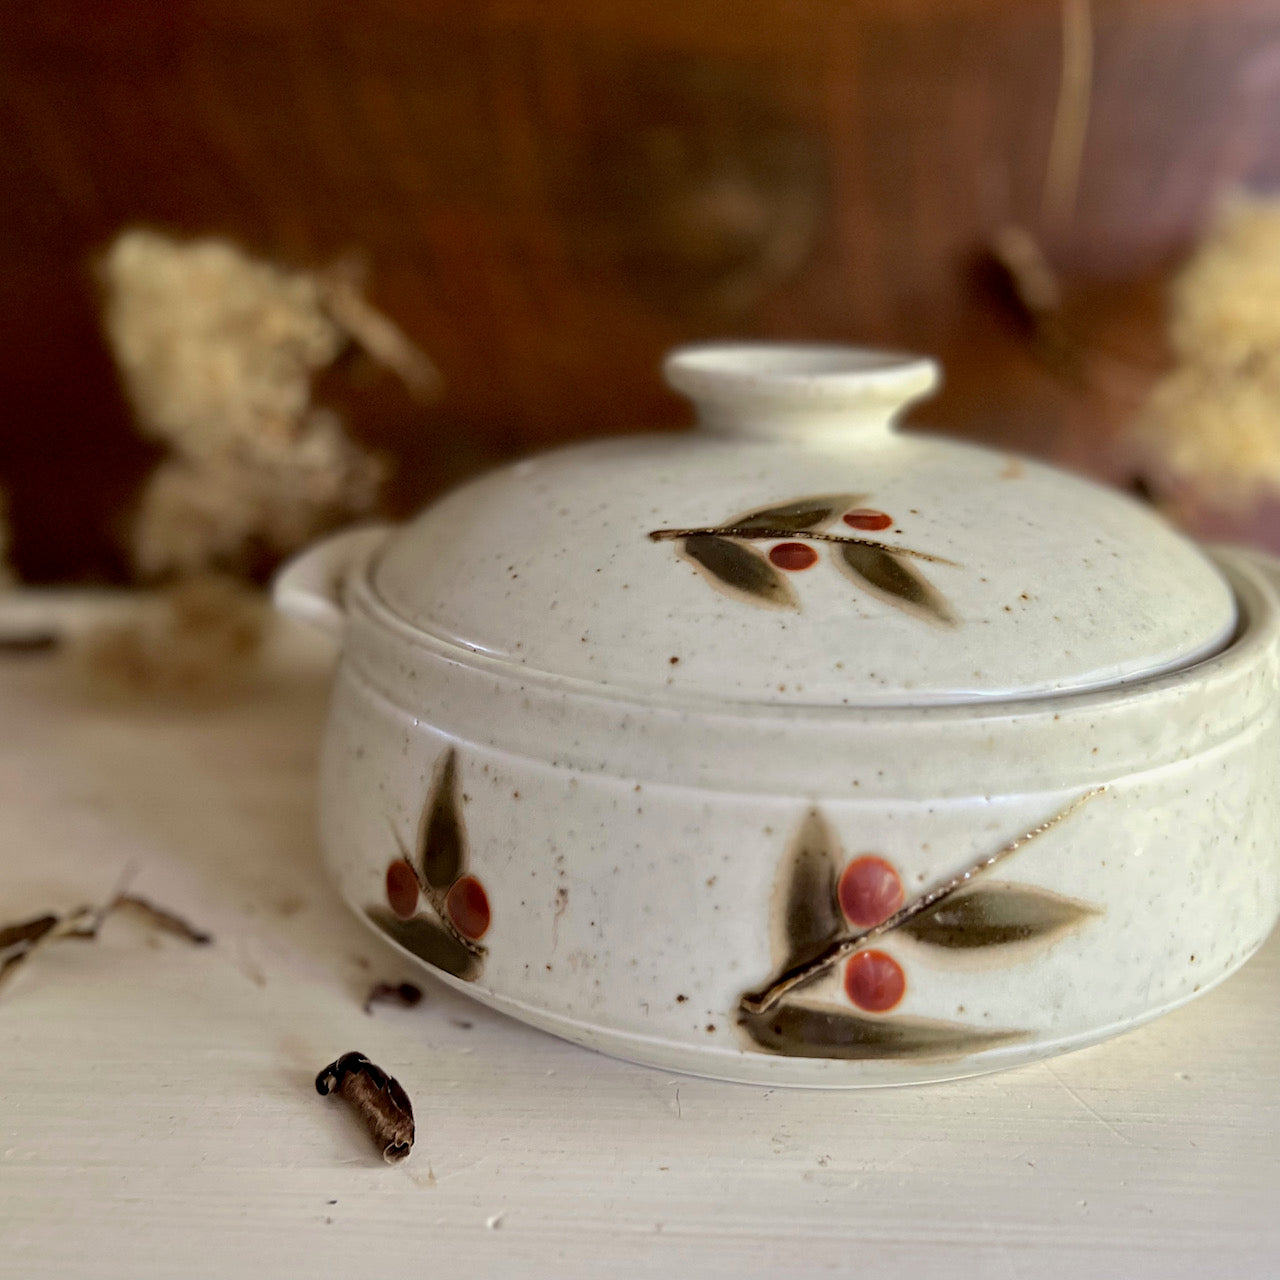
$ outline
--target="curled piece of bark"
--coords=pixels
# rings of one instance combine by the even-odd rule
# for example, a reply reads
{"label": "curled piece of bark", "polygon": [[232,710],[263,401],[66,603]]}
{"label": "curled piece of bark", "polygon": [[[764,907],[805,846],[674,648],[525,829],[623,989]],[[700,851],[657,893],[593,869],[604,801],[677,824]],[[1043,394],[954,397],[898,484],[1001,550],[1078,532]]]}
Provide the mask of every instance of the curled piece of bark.
{"label": "curled piece of bark", "polygon": [[397,1163],[409,1156],[414,1140],[414,1122],[411,1102],[400,1083],[358,1052],[352,1051],[345,1054],[321,1070],[315,1081],[317,1092],[323,1096],[337,1093],[355,1110],[388,1163]]}

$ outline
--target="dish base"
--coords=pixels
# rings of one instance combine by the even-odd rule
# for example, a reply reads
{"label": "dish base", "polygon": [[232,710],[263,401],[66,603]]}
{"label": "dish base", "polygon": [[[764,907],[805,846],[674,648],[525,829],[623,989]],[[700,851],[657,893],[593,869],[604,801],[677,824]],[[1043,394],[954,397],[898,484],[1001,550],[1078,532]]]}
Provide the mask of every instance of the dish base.
{"label": "dish base", "polygon": [[526,1024],[582,1046],[622,1060],[667,1071],[731,1083],[819,1089],[879,1088],[944,1082],[1002,1071],[1085,1048],[1135,1029],[1206,994],[1248,962],[1262,944],[1255,945],[1218,978],[1191,995],[1147,1011],[1137,1016],[1073,1036],[1002,1046],[959,1057],[854,1060],[798,1057],[712,1045],[695,1046],[618,1030],[565,1017],[504,997],[478,984],[456,978],[426,963],[390,939],[351,904],[366,925],[419,969],[470,998]]}

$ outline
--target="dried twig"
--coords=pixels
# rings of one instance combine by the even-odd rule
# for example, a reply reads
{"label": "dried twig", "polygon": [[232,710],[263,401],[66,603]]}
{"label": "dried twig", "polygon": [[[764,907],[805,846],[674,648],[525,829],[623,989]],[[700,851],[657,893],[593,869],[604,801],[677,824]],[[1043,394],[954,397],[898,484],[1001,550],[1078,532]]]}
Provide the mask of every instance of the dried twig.
{"label": "dried twig", "polygon": [[5,952],[0,962],[0,988],[10,979],[18,967],[30,959],[38,951],[59,938],[85,936],[88,929],[96,930],[98,911],[90,907],[81,907],[61,915],[50,913],[0,929],[0,952]]}
{"label": "dried twig", "polygon": [[340,260],[318,276],[321,298],[328,313],[376,362],[393,371],[419,403],[426,403],[439,398],[443,390],[443,379],[437,366],[403,331],[365,299],[363,291],[365,269],[361,262],[348,258]]}
{"label": "dried twig", "polygon": [[138,895],[130,894],[120,894],[109,904],[108,913],[114,913],[121,909],[131,909],[141,914],[153,924],[162,930],[184,939],[195,945],[207,945],[213,943],[213,935],[196,927],[183,918]]}
{"label": "dried twig", "polygon": [[1045,229],[1051,232],[1064,228],[1073,214],[1079,182],[1091,105],[1093,72],[1093,36],[1090,0],[1063,0],[1061,77],[1042,196],[1041,217]]}
{"label": "dried twig", "polygon": [[1015,311],[1018,320],[1029,332],[1036,354],[1054,374],[1073,386],[1079,387],[1086,379],[1086,353],[1080,339],[1065,326],[1061,312],[1063,293],[1059,278],[1036,237],[1024,227],[1012,224],[1000,228],[993,236],[988,247],[989,264],[998,272],[1002,283],[1001,300]]}
{"label": "dried twig", "polygon": [[105,919],[123,909],[131,909],[143,915],[153,924],[196,945],[207,945],[213,942],[212,935],[197,928],[181,917],[139,896],[120,890],[99,906],[81,906],[65,913],[48,912],[0,928],[0,987],[8,980],[17,968],[43,947],[57,940],[94,941]]}
{"label": "dried twig", "polygon": [[51,629],[38,629],[26,631],[0,631],[0,654],[9,655],[21,655],[51,652],[59,647],[61,640],[60,634]]}
{"label": "dried twig", "polygon": [[315,1081],[317,1092],[324,1096],[337,1092],[358,1114],[388,1163],[396,1163],[409,1156],[415,1137],[412,1104],[400,1083],[358,1052],[352,1050],[322,1069]]}
{"label": "dried twig", "polygon": [[20,943],[30,944],[37,941],[57,925],[60,917],[52,913],[46,913],[30,919],[0,928],[0,952]]}

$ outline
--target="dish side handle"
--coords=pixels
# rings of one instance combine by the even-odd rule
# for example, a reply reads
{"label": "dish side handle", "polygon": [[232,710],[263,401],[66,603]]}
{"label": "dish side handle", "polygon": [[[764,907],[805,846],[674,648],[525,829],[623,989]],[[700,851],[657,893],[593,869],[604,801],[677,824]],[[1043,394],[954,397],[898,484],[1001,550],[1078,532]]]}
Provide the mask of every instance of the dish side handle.
{"label": "dish side handle", "polygon": [[368,560],[387,539],[391,526],[384,524],[359,526],[336,533],[302,552],[285,564],[277,574],[272,585],[272,603],[281,612],[339,638],[345,630],[346,614],[343,598],[344,586],[351,572]]}

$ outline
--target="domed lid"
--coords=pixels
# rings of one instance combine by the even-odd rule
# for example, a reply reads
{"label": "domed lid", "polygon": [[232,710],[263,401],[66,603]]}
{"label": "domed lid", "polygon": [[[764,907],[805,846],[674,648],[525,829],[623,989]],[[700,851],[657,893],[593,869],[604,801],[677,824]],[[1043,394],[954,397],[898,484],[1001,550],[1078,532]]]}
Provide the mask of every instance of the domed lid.
{"label": "domed lid", "polygon": [[682,349],[668,357],[666,375],[698,408],[699,428],[686,434],[629,437],[565,448],[505,467],[447,495],[394,536],[371,573],[374,592],[404,621],[464,650],[635,696],[783,704],[903,705],[1047,695],[1102,686],[1190,663],[1223,646],[1235,628],[1235,601],[1224,579],[1200,551],[1146,508],[1121,494],[1031,461],[967,444],[894,430],[900,411],[935,388],[939,371],[929,360],[846,347],[718,343]]}

